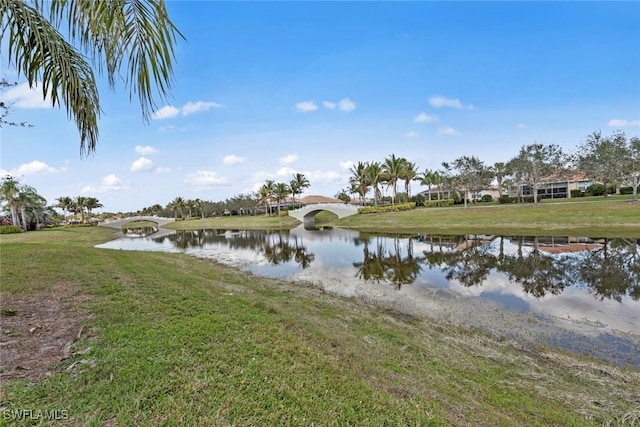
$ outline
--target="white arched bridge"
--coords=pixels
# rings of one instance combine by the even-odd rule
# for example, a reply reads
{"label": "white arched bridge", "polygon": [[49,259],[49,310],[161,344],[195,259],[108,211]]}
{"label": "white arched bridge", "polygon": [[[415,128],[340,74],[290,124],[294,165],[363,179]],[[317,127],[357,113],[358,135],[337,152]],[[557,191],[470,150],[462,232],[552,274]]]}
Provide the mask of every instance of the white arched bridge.
{"label": "white arched bridge", "polygon": [[320,204],[310,204],[298,209],[293,210],[289,210],[289,215],[304,223],[304,227],[308,229],[315,227],[315,215],[322,211],[328,211],[334,213],[340,218],[358,214],[358,209],[356,206],[338,203],[322,203]]}
{"label": "white arched bridge", "polygon": [[121,229],[124,224],[134,221],[148,221],[156,223],[160,227],[168,223],[176,221],[174,218],[169,218],[149,216],[137,216],[135,217],[131,217],[114,220],[104,221],[98,224],[101,226],[110,227],[112,228]]}

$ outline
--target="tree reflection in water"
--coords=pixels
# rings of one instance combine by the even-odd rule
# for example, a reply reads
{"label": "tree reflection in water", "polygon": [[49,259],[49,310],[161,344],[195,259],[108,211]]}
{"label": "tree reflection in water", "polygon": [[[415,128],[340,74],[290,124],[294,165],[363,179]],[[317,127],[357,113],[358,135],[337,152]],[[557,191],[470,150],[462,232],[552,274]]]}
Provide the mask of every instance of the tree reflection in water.
{"label": "tree reflection in water", "polygon": [[373,237],[361,234],[356,244],[362,242],[364,246],[363,253],[363,261],[359,262],[354,262],[353,266],[357,268],[356,276],[362,280],[379,282],[385,280],[391,283],[399,290],[403,284],[412,284],[419,275],[421,270],[421,259],[414,257],[413,252],[413,241],[410,237],[407,242],[407,247],[406,256],[402,257],[401,241],[401,237],[393,237],[393,249],[386,250],[384,244],[385,238],[381,236],[375,236],[375,249],[371,252],[370,245]]}
{"label": "tree reflection in water", "polygon": [[196,248],[203,248],[209,245],[222,245],[235,250],[250,250],[262,254],[271,265],[278,265],[283,263],[294,262],[303,269],[309,268],[314,259],[314,254],[308,252],[300,236],[290,236],[288,232],[276,231],[230,230],[209,230],[179,231],[174,234],[153,239],[160,244],[166,240],[170,241],[177,247],[181,249]]}
{"label": "tree reflection in water", "polygon": [[[438,268],[445,273],[448,280],[454,279],[466,287],[482,285],[492,271],[503,272],[511,282],[519,284],[525,292],[539,298],[549,294],[558,295],[566,288],[573,285],[586,286],[593,295],[601,299],[613,299],[620,302],[623,296],[628,295],[634,300],[640,299],[640,259],[638,247],[638,239],[582,239],[593,243],[584,246],[574,243],[580,239],[565,239],[568,243],[559,246],[540,243],[541,237],[520,237],[508,239],[518,247],[514,254],[505,254],[503,237],[469,236],[435,237],[419,236],[420,241],[432,243],[430,251],[424,251],[424,261],[430,268]],[[494,243],[498,238],[498,247],[497,252]]]}

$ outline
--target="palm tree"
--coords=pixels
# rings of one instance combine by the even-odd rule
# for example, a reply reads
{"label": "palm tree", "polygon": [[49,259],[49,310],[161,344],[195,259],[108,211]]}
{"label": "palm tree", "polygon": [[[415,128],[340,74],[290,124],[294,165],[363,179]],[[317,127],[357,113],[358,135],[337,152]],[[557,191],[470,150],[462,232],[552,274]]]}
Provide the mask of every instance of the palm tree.
{"label": "palm tree", "polygon": [[419,185],[423,185],[428,187],[428,200],[431,201],[431,186],[434,184],[433,181],[434,172],[428,169],[424,169],[426,170],[418,177],[419,179]]}
{"label": "palm tree", "polygon": [[383,169],[387,178],[388,186],[393,188],[392,204],[395,204],[395,201],[397,193],[397,182],[402,172],[403,163],[407,160],[403,158],[398,158],[393,154],[388,158],[386,158],[383,164]]}
{"label": "palm tree", "polygon": [[365,162],[359,162],[350,169],[352,176],[349,181],[352,186],[358,188],[357,192],[360,196],[361,201],[364,203],[366,194],[369,187],[369,183],[367,171],[368,164]]}
{"label": "palm tree", "polygon": [[[290,182],[289,186],[294,199],[295,204],[295,194],[301,194],[303,189],[307,188],[311,185],[309,181],[302,173],[297,173],[293,176],[293,180]],[[299,201],[300,203],[300,198]]]}
{"label": "palm tree", "polygon": [[180,213],[180,217],[183,218],[183,212],[182,210],[185,205],[185,200],[181,197],[177,197],[167,205],[167,209],[173,210],[174,214],[174,219],[178,220],[177,219],[177,215],[178,211]]}
{"label": "palm tree", "polygon": [[46,199],[39,194],[37,192],[33,187],[26,185],[21,185],[16,199],[17,201],[17,207],[20,211],[20,215],[22,220],[22,226],[24,231],[28,231],[27,212],[37,215],[37,212],[45,210],[46,205]]}
{"label": "palm tree", "polygon": [[408,198],[412,197],[411,196],[410,191],[410,182],[415,179],[418,175],[417,164],[410,162],[403,158],[403,161],[400,176],[399,174],[399,179],[404,180],[405,184],[405,192]]}
{"label": "palm tree", "polygon": [[58,203],[57,203],[56,207],[62,208],[65,221],[66,221],[66,217],[65,212],[69,212],[74,203],[72,198],[68,196],[63,196],[56,199]]}
{"label": "palm tree", "polygon": [[17,198],[20,191],[20,184],[18,180],[11,176],[7,175],[2,179],[2,183],[0,185],[0,201],[4,202],[9,209],[11,214],[12,220],[12,224],[16,226],[18,225],[18,215],[17,210],[18,200]]}
{"label": "palm tree", "polygon": [[381,197],[381,191],[379,186],[382,181],[383,175],[383,169],[381,163],[377,162],[371,162],[367,164],[366,172],[367,180],[373,189],[374,193],[374,204],[377,205]]}
{"label": "palm tree", "polygon": [[74,205],[74,212],[76,213],[80,213],[81,217],[81,223],[85,223],[85,213],[84,208],[85,210],[86,197],[82,196],[78,196],[73,199]]}
{"label": "palm tree", "polygon": [[87,197],[85,200],[84,206],[87,210],[88,217],[88,221],[91,222],[91,218],[92,210],[95,209],[102,208],[103,206],[99,201],[97,198],[91,197]]}
{"label": "palm tree", "polygon": [[267,185],[263,184],[260,188],[258,192],[258,200],[257,205],[264,204],[265,206],[265,216],[269,216],[269,201],[271,197],[271,192]]}
{"label": "palm tree", "polygon": [[281,207],[281,201],[287,197],[291,193],[290,189],[288,185],[284,183],[276,183],[274,189],[274,193],[273,193],[277,200],[278,204],[278,214],[280,213]]}
{"label": "palm tree", "polygon": [[[98,140],[98,118],[101,112],[98,90],[91,64],[95,63],[99,72],[105,71],[111,88],[120,80],[124,81],[132,96],[138,96],[145,122],[150,118],[156,106],[154,92],[164,101],[170,95],[176,37],[183,37],[169,18],[164,0],[79,1],[53,0],[46,2],[33,2],[0,0],[4,42],[6,36],[6,56],[20,75],[24,76],[32,88],[40,81],[44,100],[49,97],[53,106],[65,105],[69,118],[73,118],[80,134],[80,154],[93,154]],[[62,33],[70,34],[70,41],[63,38]]]}

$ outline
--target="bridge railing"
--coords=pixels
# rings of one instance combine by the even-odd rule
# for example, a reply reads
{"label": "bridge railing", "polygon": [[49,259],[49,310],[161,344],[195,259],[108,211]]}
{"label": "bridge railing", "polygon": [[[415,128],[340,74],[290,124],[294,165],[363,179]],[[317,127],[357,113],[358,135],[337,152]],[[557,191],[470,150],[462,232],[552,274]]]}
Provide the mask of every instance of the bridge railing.
{"label": "bridge railing", "polygon": [[303,207],[289,211],[292,212],[305,210],[326,209],[341,209],[353,211],[357,211],[358,207],[351,205],[340,203],[319,203],[317,204],[309,204]]}

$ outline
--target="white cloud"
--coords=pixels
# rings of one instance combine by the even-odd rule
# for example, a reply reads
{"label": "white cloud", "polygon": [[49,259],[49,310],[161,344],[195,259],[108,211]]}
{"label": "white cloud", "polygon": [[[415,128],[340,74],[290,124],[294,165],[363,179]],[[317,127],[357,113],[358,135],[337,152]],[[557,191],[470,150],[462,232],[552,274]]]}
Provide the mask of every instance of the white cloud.
{"label": "white cloud", "polygon": [[220,109],[221,108],[226,108],[225,105],[214,102],[196,101],[198,102],[187,102],[181,109],[181,114],[184,116],[192,114],[197,112],[210,110],[212,108]]}
{"label": "white cloud", "polygon": [[608,126],[613,127],[640,127],[640,120],[615,119],[611,119],[608,123]]}
{"label": "white cloud", "polygon": [[523,129],[528,127],[524,124],[520,123],[515,126],[520,129]]}
{"label": "white cloud", "polygon": [[419,123],[430,123],[437,122],[438,118],[434,116],[431,116],[423,112],[422,111],[419,115],[414,118],[414,122]]}
{"label": "white cloud", "polygon": [[52,108],[50,94],[47,95],[46,99],[43,99],[42,90],[38,88],[37,83],[32,90],[27,83],[23,83],[7,90],[0,94],[0,98],[2,101],[12,105],[17,108],[28,109],[35,109]]}
{"label": "white cloud", "polygon": [[288,165],[298,160],[298,158],[299,158],[297,154],[289,154],[289,155],[279,158],[279,163],[283,165]]}
{"label": "white cloud", "polygon": [[180,110],[178,108],[168,105],[167,105],[154,112],[151,117],[154,120],[162,120],[175,117],[180,114]]}
{"label": "white cloud", "polygon": [[237,156],[233,154],[229,155],[228,155],[223,158],[223,162],[224,164],[233,165],[245,162],[247,158],[243,157]]}
{"label": "white cloud", "polygon": [[339,163],[342,169],[347,170],[351,169],[355,164],[353,161],[349,160],[345,161],[340,161]]}
{"label": "white cloud", "polygon": [[170,173],[171,171],[171,169],[167,167],[157,167],[154,171],[155,174],[159,174]]}
{"label": "white cloud", "polygon": [[80,193],[86,194],[105,193],[105,192],[125,190],[129,188],[123,182],[123,181],[114,174],[110,174],[102,178],[100,186],[93,186],[89,185],[82,188]]}
{"label": "white cloud", "polygon": [[[175,117],[179,115],[185,116],[193,114],[197,112],[207,111],[213,108],[217,109],[226,108],[226,106],[215,102],[203,101],[199,101],[193,102],[189,101],[180,108],[169,105],[163,107],[153,113],[151,118],[154,120],[161,120]],[[172,128],[164,127],[160,130],[167,130]]]}
{"label": "white cloud", "polygon": [[135,152],[143,156],[157,154],[157,150],[154,148],[150,146],[141,146],[139,145],[135,147]]}
{"label": "white cloud", "polygon": [[294,169],[286,166],[281,168],[276,172],[276,176],[280,177],[287,176],[291,176],[297,173],[297,170]]}
{"label": "white cloud", "polygon": [[151,160],[144,157],[140,157],[131,164],[130,170],[134,172],[147,171],[149,171],[153,169],[153,163]]}
{"label": "white cloud", "polygon": [[199,170],[194,173],[186,175],[184,179],[184,183],[198,187],[207,187],[224,186],[228,184],[228,178],[219,176],[215,171],[205,171]]}
{"label": "white cloud", "polygon": [[450,107],[460,109],[474,109],[474,106],[470,104],[468,105],[463,105],[459,99],[452,99],[441,96],[433,96],[428,99],[429,104],[433,107],[437,108]]}
{"label": "white cloud", "polygon": [[449,135],[451,136],[460,135],[460,134],[457,130],[452,127],[445,127],[439,129],[438,132],[443,135]]}
{"label": "white cloud", "polygon": [[7,173],[8,174],[14,176],[39,175],[37,174],[51,174],[56,173],[63,172],[67,169],[63,167],[57,168],[53,167],[43,162],[36,160],[20,165],[15,169]]}
{"label": "white cloud", "polygon": [[342,111],[346,112],[350,112],[356,109],[356,103],[351,100],[348,98],[344,98],[338,102],[338,108]]}
{"label": "white cloud", "polygon": [[302,101],[304,102],[299,102],[295,104],[295,107],[296,111],[304,113],[309,112],[316,111],[318,108],[316,104],[312,101]]}
{"label": "white cloud", "polygon": [[407,132],[405,135],[405,137],[411,138],[418,137],[419,135],[418,133],[411,131],[412,132]]}
{"label": "white cloud", "polygon": [[323,103],[322,103],[325,108],[333,110],[336,108],[337,104],[333,102],[327,101],[323,101]]}

